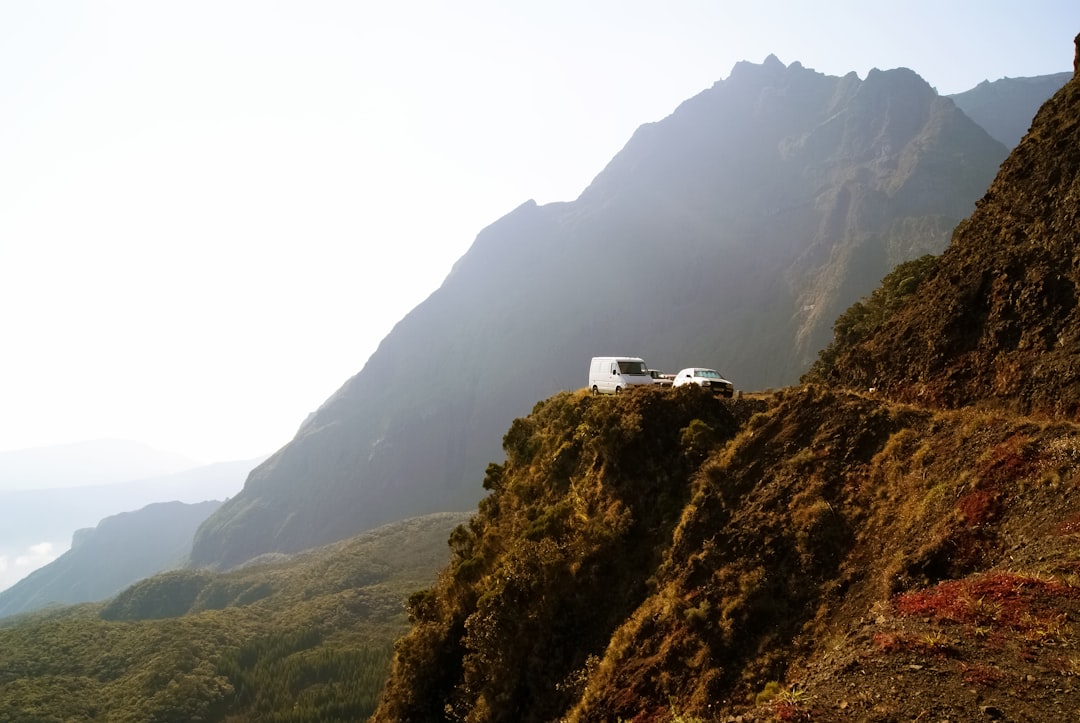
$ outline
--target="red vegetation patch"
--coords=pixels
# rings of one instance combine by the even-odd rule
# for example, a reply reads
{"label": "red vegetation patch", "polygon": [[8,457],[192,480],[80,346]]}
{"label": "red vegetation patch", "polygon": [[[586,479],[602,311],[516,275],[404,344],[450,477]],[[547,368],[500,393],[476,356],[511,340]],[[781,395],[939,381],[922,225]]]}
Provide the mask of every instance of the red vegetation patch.
{"label": "red vegetation patch", "polygon": [[872,638],[874,645],[879,648],[882,652],[889,653],[899,652],[907,648],[906,639],[896,633],[875,633]]}
{"label": "red vegetation patch", "polygon": [[917,637],[895,633],[878,633],[873,636],[873,642],[882,652],[889,653],[908,652],[923,655],[930,655],[940,658],[954,657],[958,652],[944,636],[932,635]]}
{"label": "red vegetation patch", "polygon": [[946,581],[928,589],[901,594],[895,601],[895,608],[900,615],[931,618],[942,622],[1004,628],[1020,631],[1035,631],[1055,621],[1060,609],[1055,600],[1080,598],[1080,589],[1057,582],[1003,572],[998,572],[963,580]]}
{"label": "red vegetation patch", "polygon": [[1022,434],[1015,434],[992,449],[978,467],[977,473],[980,488],[961,496],[957,502],[957,508],[967,523],[974,527],[982,526],[993,522],[999,518],[1003,510],[1003,498],[1002,489],[1007,489],[1017,480],[1030,475],[1035,469],[1033,449],[1030,440]]}
{"label": "red vegetation patch", "polygon": [[983,463],[979,465],[978,475],[982,480],[993,483],[1006,483],[1028,476],[1034,469],[1034,453],[1029,439],[1024,435],[1018,433],[1013,435],[992,450]]}
{"label": "red vegetation patch", "polygon": [[1080,513],[1067,519],[1058,525],[1056,529],[1059,534],[1080,534]]}
{"label": "red vegetation patch", "polygon": [[778,702],[771,704],[771,711],[776,720],[781,721],[785,723],[807,721],[814,720],[812,711],[789,702]]}
{"label": "red vegetation patch", "polygon": [[965,519],[970,525],[977,526],[991,522],[997,518],[1001,511],[1000,496],[997,491],[989,489],[980,489],[962,496],[957,502],[957,507]]}
{"label": "red vegetation patch", "polygon": [[965,684],[987,688],[991,688],[1000,685],[1005,679],[1004,673],[998,668],[982,664],[964,665],[962,676]]}

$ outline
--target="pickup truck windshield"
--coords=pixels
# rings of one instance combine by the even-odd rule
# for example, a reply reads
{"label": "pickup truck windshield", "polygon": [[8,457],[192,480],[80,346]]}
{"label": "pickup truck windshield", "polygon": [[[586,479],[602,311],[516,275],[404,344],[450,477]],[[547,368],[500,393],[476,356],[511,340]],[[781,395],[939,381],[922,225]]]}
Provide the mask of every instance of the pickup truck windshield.
{"label": "pickup truck windshield", "polygon": [[618,366],[621,374],[636,375],[647,375],[648,373],[644,363],[640,361],[619,361]]}

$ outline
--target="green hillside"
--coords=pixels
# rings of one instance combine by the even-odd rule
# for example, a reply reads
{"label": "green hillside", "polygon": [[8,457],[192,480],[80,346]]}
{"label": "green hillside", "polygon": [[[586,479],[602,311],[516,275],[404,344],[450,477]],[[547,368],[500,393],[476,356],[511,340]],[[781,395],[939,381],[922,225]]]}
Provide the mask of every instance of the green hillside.
{"label": "green hillside", "polygon": [[127,722],[250,721],[361,721],[370,714],[387,672],[394,640],[406,629],[404,602],[415,590],[430,584],[448,558],[447,540],[452,529],[466,519],[462,514],[442,514],[402,521],[337,544],[286,559],[259,563],[223,575],[189,570],[166,573],[136,584],[106,604],[88,604],[9,618],[0,623],[0,720],[22,723],[73,721]]}

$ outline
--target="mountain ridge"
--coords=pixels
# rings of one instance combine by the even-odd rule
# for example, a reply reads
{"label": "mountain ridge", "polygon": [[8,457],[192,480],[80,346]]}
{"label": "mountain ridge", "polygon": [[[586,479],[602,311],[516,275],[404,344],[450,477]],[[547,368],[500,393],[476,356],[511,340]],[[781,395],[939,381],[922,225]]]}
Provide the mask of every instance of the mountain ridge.
{"label": "mountain ridge", "polygon": [[446,538],[466,516],[446,513],[396,522],[330,546],[220,574],[179,569],[140,581],[109,602],[73,605],[0,619],[0,720],[186,721],[261,720],[284,718],[302,723],[330,720],[359,722],[372,712],[394,645],[405,624],[402,600],[413,590],[430,582],[447,559]]}
{"label": "mountain ridge", "polygon": [[967,114],[983,127],[995,138],[1010,148],[1015,148],[1030,127],[1032,118],[1027,109],[1032,106],[1039,107],[1067,82],[1073,76],[1070,71],[1043,76],[1004,78],[994,81],[985,80],[975,87],[964,92],[948,96]]}
{"label": "mountain ridge", "polygon": [[[0,556],[12,561],[26,554],[26,550],[46,542],[56,551],[66,550],[75,530],[94,527],[104,518],[124,512],[136,510],[156,502],[178,501],[192,504],[209,500],[222,500],[236,494],[242,489],[245,477],[263,459],[255,459],[219,463],[185,470],[160,477],[93,486],[81,486],[0,492]],[[0,570],[0,590],[5,590],[29,574],[24,565],[16,564]]]}

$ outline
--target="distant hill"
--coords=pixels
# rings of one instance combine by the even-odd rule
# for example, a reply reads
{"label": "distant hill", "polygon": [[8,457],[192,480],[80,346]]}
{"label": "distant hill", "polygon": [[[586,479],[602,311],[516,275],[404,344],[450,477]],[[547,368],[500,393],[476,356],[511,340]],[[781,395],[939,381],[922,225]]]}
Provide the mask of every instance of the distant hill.
{"label": "distant hill", "polygon": [[140,443],[126,440],[106,439],[69,444],[0,452],[0,493],[18,490],[102,485],[163,476],[199,466],[197,462],[178,454],[161,451]]}
{"label": "distant hill", "polygon": [[1065,84],[1073,76],[1069,71],[1043,76],[1012,78],[1004,78],[994,81],[984,81],[974,88],[964,92],[947,96],[953,100],[961,110],[985,129],[993,137],[1011,149],[1017,145],[1030,126],[1036,110]]}
{"label": "distant hill", "polygon": [[471,508],[484,493],[479,484],[487,464],[502,457],[497,441],[512,420],[555,391],[582,387],[591,355],[640,354],[652,367],[670,371],[694,364],[718,368],[742,390],[752,390],[794,383],[829,340],[835,316],[873,288],[897,262],[943,250],[953,229],[990,182],[1007,150],[911,70],[872,71],[865,79],[827,76],[770,56],[763,64],[738,63],[727,79],[682,104],[669,118],[643,126],[575,202],[539,206],[529,201],[481,232],[438,290],[399,322],[364,367],[303,424],[295,439],[252,473],[243,490],[200,528],[192,553],[196,564],[228,567],[268,551],[295,551],[398,518],[438,510]]}
{"label": "distant hill", "polygon": [[110,597],[137,581],[163,571],[180,567],[186,564],[194,534],[199,525],[220,506],[221,501],[207,501],[195,504],[176,502],[154,503],[137,511],[123,513],[103,519],[96,527],[77,531],[74,536],[71,549],[49,564],[33,572],[10,588],[0,592],[0,617],[26,612],[49,606],[99,601]]}

